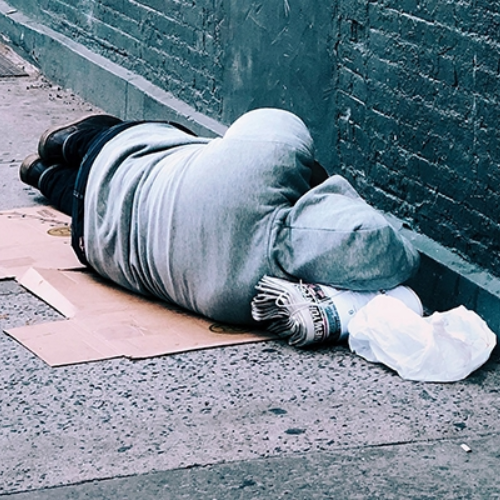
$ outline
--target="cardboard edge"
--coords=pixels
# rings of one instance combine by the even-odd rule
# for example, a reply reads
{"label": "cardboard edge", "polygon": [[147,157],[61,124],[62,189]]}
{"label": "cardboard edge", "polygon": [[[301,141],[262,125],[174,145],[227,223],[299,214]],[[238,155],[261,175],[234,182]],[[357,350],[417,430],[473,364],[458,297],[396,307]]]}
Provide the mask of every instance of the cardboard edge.
{"label": "cardboard edge", "polygon": [[[11,338],[49,366],[54,367],[59,367],[120,358],[124,358],[123,354],[119,352],[110,344],[89,334],[88,330],[77,320],[73,319],[58,320],[11,328],[3,331]],[[54,342],[47,344],[47,337],[60,337],[61,335],[66,338],[70,337],[73,344],[77,344],[81,348],[71,350],[73,356],[61,358],[58,353],[54,354]],[[66,342],[56,342],[56,345],[63,348],[68,346]],[[98,341],[89,343],[88,339]],[[104,353],[102,347],[106,348]],[[46,331],[52,329],[50,333]]]}
{"label": "cardboard edge", "polygon": [[18,283],[26,289],[38,297],[67,318],[71,318],[75,316],[77,312],[77,308],[60,292],[46,280],[45,280],[35,268],[29,268],[23,275],[23,276],[17,279]]}
{"label": "cardboard edge", "polygon": [[16,278],[15,274],[14,274],[7,269],[3,267],[0,266],[0,279],[1,281],[8,280],[12,280]]}

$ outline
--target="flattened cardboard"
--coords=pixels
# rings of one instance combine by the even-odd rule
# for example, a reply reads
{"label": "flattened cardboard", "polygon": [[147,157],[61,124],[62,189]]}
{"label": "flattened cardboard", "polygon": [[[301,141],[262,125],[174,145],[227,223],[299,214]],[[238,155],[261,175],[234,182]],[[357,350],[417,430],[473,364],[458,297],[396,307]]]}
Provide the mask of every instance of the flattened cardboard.
{"label": "flattened cardboard", "polygon": [[59,366],[124,356],[131,358],[143,358],[186,351],[268,340],[269,336],[264,333],[243,331],[213,322],[162,302],[139,296],[118,287],[82,267],[74,255],[69,242],[69,218],[50,208],[23,209],[10,212],[0,212],[0,273],[5,277],[15,276],[19,283],[63,314],[68,319],[11,329],[7,333],[50,365]]}
{"label": "flattened cardboard", "polygon": [[39,206],[0,212],[0,279],[15,277],[21,275],[30,267],[39,267],[69,269],[82,267],[71,248],[70,235],[70,218],[64,214],[50,207]]}

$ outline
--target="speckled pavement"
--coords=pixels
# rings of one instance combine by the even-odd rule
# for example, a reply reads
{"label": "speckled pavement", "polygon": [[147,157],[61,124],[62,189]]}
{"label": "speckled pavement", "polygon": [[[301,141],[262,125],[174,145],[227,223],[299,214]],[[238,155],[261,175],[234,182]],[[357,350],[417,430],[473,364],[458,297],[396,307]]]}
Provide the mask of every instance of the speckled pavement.
{"label": "speckled pavement", "polygon": [[[0,332],[0,499],[203,499],[430,498],[500,498],[500,485],[496,472],[500,464],[500,357],[498,347],[486,365],[462,382],[450,384],[427,384],[404,381],[385,367],[373,365],[350,353],[345,346],[300,351],[278,341],[207,350],[135,361],[117,359],[52,369],[5,334]],[[35,150],[39,135],[48,127],[96,109],[46,80],[33,69],[26,77],[0,78],[0,210],[46,203],[44,199],[18,180],[18,166],[24,157]],[[11,280],[0,281],[0,324],[1,330],[57,318],[59,314]]]}

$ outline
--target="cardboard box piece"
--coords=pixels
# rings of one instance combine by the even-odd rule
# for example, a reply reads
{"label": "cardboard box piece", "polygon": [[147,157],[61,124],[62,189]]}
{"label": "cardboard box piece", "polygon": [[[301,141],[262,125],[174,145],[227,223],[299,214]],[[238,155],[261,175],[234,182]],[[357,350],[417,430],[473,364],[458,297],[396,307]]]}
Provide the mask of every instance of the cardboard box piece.
{"label": "cardboard box piece", "polygon": [[83,267],[76,258],[70,244],[70,218],[51,208],[43,206],[0,212],[0,279],[12,278],[60,312],[67,319],[10,329],[5,332],[52,366],[58,366],[125,356],[131,358],[143,358],[207,348],[268,340],[270,336],[263,332],[251,332],[219,324],[166,303],[134,294],[116,286]]}

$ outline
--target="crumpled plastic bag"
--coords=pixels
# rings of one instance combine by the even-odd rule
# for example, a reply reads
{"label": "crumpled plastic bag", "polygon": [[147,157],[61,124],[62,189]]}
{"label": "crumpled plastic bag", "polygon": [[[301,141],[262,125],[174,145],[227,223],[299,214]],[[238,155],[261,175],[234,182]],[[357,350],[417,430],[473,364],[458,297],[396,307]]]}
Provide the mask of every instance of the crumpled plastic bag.
{"label": "crumpled plastic bag", "polygon": [[487,361],[497,341],[496,336],[476,313],[461,306],[443,313],[435,313],[428,317],[422,318],[397,299],[382,295],[375,298],[357,312],[349,324],[349,335],[348,342],[351,350],[369,361],[381,363],[396,371],[401,377],[408,380],[432,382],[451,382],[463,379]]}

